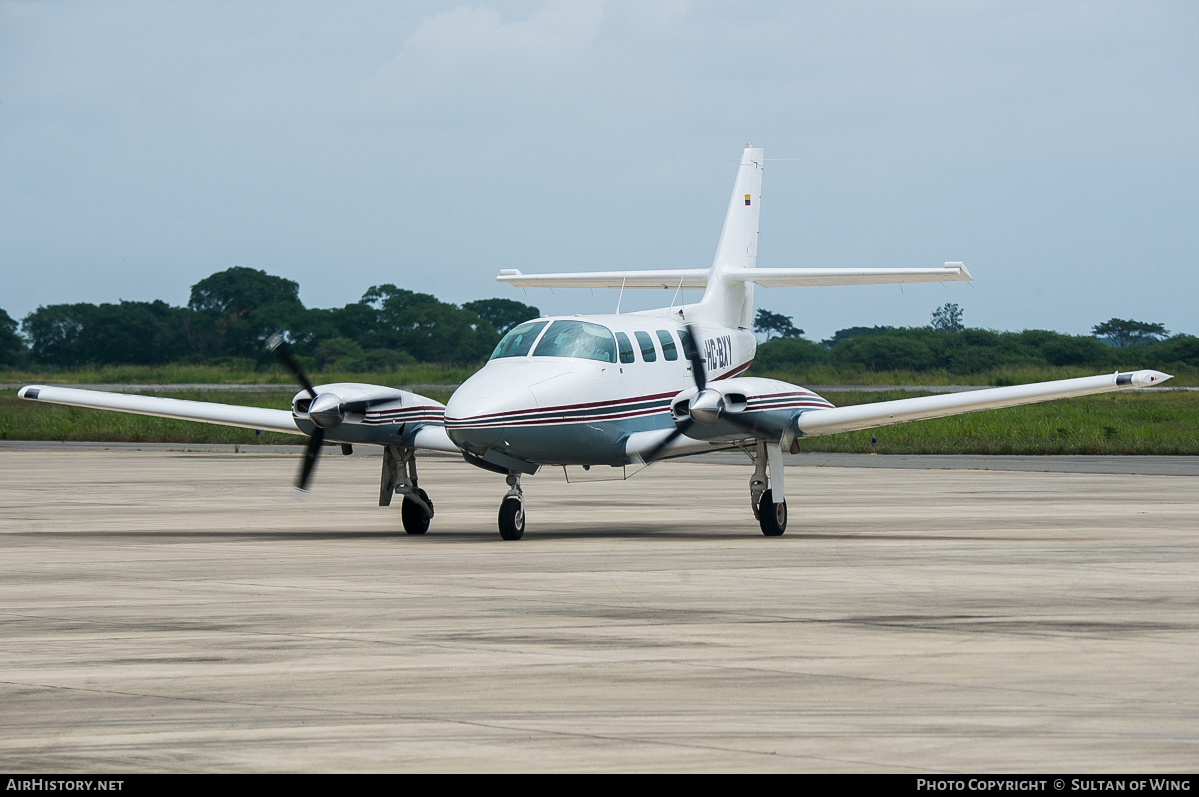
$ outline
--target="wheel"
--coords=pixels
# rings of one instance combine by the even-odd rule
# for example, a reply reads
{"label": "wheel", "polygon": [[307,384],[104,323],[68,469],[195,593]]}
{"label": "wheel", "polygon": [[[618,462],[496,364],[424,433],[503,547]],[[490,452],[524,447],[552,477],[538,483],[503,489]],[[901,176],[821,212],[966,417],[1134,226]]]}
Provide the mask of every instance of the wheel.
{"label": "wheel", "polygon": [[775,504],[773,500],[772,491],[767,489],[761,496],[758,513],[761,530],[765,536],[780,536],[785,532],[787,524],[787,507],[785,501]]}
{"label": "wheel", "polygon": [[499,511],[499,528],[502,539],[507,540],[521,540],[525,529],[525,516],[520,499],[514,496],[504,498]]}
{"label": "wheel", "polygon": [[[425,509],[416,502],[405,497],[401,506],[401,514],[402,522],[405,532],[411,535],[424,535],[430,526],[431,516],[426,514]],[[433,504],[424,490],[418,488],[415,493],[432,508]]]}

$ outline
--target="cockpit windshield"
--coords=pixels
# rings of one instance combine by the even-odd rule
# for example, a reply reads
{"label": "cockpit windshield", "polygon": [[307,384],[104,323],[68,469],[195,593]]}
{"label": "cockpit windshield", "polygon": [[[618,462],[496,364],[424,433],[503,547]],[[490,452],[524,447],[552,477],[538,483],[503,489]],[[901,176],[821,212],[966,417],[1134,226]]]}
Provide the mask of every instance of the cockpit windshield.
{"label": "cockpit windshield", "polygon": [[572,320],[557,320],[551,325],[534,352],[534,356],[582,358],[612,363],[616,361],[616,351],[615,342],[611,331],[599,324]]}
{"label": "cockpit windshield", "polygon": [[510,357],[522,357],[527,355],[541,330],[550,322],[547,321],[529,321],[515,327],[504,336],[491,355],[490,359],[494,359]]}

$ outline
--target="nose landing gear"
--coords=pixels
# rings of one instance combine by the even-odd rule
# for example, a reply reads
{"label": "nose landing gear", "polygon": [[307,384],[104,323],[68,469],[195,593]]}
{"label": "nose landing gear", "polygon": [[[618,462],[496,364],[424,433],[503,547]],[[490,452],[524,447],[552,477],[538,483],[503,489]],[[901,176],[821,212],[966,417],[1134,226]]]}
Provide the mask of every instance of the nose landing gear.
{"label": "nose landing gear", "polygon": [[506,480],[510,488],[508,492],[503,499],[499,511],[498,522],[501,538],[505,540],[518,540],[522,538],[525,528],[525,516],[523,504],[523,492],[521,488],[519,474],[510,473]]}

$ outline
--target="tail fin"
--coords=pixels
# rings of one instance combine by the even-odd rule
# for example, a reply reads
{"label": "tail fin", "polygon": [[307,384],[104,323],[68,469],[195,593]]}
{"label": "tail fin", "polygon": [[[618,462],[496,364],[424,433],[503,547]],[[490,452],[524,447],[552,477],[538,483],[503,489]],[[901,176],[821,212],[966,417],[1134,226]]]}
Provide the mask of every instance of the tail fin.
{"label": "tail fin", "polygon": [[743,152],[704,297],[692,312],[706,322],[733,327],[750,328],[753,317],[753,283],[743,279],[727,280],[721,278],[722,272],[734,269],[756,268],[756,261],[764,149],[747,146]]}

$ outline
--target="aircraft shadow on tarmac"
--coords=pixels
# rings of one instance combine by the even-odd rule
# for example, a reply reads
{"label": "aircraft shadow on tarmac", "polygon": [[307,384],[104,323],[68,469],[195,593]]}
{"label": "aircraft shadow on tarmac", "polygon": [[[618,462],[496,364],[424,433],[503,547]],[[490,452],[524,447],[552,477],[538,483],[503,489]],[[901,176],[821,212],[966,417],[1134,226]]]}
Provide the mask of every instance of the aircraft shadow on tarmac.
{"label": "aircraft shadow on tarmac", "polygon": [[[528,535],[527,541],[574,539],[641,539],[649,541],[678,540],[705,541],[754,540],[767,544],[778,544],[787,540],[795,541],[976,542],[1008,542],[1010,537],[998,535],[913,534],[906,532],[862,532],[850,530],[835,532],[813,532],[801,530],[790,532],[781,538],[766,538],[750,529],[726,531],[663,529],[657,524],[601,525],[573,525],[569,528],[541,529]],[[26,531],[8,533],[4,537],[71,538],[130,540],[152,539],[166,543],[176,540],[202,541],[257,540],[302,541],[344,541],[394,539],[419,544],[439,544],[469,542],[498,542],[489,528],[476,530],[451,530],[421,536],[409,535],[397,530],[284,531],[271,529],[255,530],[213,530],[191,531],[174,530]],[[1031,542],[1037,540],[1021,535],[1020,541]]]}

